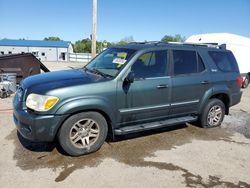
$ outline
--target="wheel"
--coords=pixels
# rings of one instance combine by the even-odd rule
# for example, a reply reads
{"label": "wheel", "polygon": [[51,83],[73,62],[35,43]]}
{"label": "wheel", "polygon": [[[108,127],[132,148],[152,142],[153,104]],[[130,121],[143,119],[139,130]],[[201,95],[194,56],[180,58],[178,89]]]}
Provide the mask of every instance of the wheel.
{"label": "wheel", "polygon": [[206,128],[211,128],[215,127],[220,126],[224,118],[225,112],[225,106],[223,102],[220,100],[215,98],[209,100],[200,117],[199,118],[199,123],[201,127]]}
{"label": "wheel", "polygon": [[249,84],[249,75],[247,74],[244,81],[242,85],[242,88],[247,88]]}
{"label": "wheel", "polygon": [[77,156],[91,153],[97,151],[104,143],[107,136],[108,128],[107,123],[104,117],[100,113],[94,112],[84,112],[82,113],[76,114],[68,118],[63,124],[60,129],[58,133],[58,140],[63,150],[70,155]]}

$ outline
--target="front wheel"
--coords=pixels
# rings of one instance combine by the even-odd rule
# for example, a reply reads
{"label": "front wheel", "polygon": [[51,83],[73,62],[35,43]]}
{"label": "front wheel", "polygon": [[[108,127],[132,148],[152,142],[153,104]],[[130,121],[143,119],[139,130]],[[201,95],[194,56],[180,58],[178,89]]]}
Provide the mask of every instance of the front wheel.
{"label": "front wheel", "polygon": [[94,112],[85,112],[76,114],[68,118],[63,124],[59,131],[58,135],[58,139],[61,146],[64,151],[70,155],[77,156],[91,153],[97,151],[104,143],[107,136],[108,128],[107,123],[104,117],[100,113]]}
{"label": "front wheel", "polygon": [[220,100],[215,98],[209,100],[200,117],[199,118],[199,124],[204,128],[211,128],[215,127],[220,126],[224,118],[225,112],[225,106],[223,102]]}

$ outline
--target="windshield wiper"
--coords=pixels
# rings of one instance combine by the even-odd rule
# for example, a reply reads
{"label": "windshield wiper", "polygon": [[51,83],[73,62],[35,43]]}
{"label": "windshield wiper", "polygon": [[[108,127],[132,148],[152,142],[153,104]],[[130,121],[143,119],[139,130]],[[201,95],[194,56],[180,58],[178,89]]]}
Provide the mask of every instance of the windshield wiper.
{"label": "windshield wiper", "polygon": [[89,68],[85,67],[81,68],[85,70],[85,73],[87,71],[91,72],[91,70]]}
{"label": "windshield wiper", "polygon": [[113,76],[112,75],[106,74],[102,72],[97,69],[93,68],[94,69],[90,69],[86,67],[84,67],[85,71],[87,71],[100,75],[105,78],[109,77],[112,78]]}
{"label": "windshield wiper", "polygon": [[112,78],[114,76],[101,72],[100,70],[93,68],[92,70],[97,74],[98,74],[106,78],[108,77]]}

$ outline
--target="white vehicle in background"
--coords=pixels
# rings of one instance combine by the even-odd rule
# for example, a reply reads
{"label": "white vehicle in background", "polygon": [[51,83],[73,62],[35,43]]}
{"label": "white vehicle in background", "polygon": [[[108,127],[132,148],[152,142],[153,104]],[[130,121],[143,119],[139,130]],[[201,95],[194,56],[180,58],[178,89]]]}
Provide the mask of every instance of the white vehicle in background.
{"label": "white vehicle in background", "polygon": [[237,61],[240,71],[240,72],[243,77],[243,86],[241,87],[245,88],[249,85],[250,69],[250,38],[228,33],[212,33],[210,34],[203,34],[193,35],[188,38],[185,42],[190,43],[201,43],[219,45],[225,44],[227,49],[233,52],[234,55]]}

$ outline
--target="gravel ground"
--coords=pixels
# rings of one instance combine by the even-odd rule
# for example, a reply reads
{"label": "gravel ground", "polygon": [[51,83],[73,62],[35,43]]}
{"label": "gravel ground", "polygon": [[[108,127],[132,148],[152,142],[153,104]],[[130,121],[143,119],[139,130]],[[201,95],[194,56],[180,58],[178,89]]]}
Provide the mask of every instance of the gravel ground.
{"label": "gravel ground", "polygon": [[[189,124],[177,126],[160,130],[148,132],[138,135],[132,135],[118,138],[118,141],[109,141],[97,152],[86,156],[76,157],[70,157],[63,154],[56,143],[33,143],[22,139],[17,133],[12,118],[12,108],[11,103],[12,97],[0,100],[0,187],[113,187],[230,187],[250,187],[250,87],[244,90],[242,102],[230,109],[230,115],[225,117],[224,121],[221,127],[210,129],[203,129]],[[53,70],[65,69],[69,66],[78,67],[79,63],[75,64],[64,63],[58,64],[49,62],[45,64]]]}

